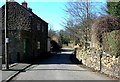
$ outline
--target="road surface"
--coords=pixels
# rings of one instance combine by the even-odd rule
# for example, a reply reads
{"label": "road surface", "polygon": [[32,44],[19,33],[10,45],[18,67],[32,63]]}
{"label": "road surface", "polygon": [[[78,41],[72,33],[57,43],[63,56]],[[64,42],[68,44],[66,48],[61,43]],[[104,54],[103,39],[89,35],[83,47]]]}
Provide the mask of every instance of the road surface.
{"label": "road surface", "polygon": [[96,72],[93,72],[85,68],[83,68],[77,65],[72,63],[70,60],[70,54],[72,53],[70,49],[70,51],[65,50],[65,51],[60,52],[51,57],[46,60],[38,62],[25,70],[26,71],[22,72],[13,79],[16,80],[113,80],[112,78],[106,77],[106,76]]}

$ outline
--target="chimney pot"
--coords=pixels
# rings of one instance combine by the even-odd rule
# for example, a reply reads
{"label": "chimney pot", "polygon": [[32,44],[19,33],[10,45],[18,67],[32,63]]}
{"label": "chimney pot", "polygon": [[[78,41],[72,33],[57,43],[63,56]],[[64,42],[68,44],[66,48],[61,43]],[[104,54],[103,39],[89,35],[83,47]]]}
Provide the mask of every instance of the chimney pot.
{"label": "chimney pot", "polygon": [[23,1],[25,2],[22,2],[22,6],[26,8],[27,8],[27,2]]}

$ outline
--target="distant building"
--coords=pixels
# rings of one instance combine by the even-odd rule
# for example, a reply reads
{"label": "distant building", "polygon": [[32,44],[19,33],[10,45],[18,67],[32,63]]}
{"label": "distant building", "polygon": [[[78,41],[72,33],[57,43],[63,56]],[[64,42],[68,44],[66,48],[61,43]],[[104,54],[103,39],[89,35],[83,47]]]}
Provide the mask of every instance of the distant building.
{"label": "distant building", "polygon": [[[8,2],[8,18],[7,23],[8,27],[8,33],[9,41],[8,45],[9,57],[9,61],[10,63],[19,62],[27,62],[32,60],[44,54],[41,54],[47,52],[48,34],[48,23],[47,23],[35,14],[32,11],[32,9],[27,7],[27,2],[24,1],[21,6],[19,3],[15,2]],[[0,13],[2,12],[2,44],[3,44],[2,48],[3,54],[2,52],[3,58],[3,64],[4,62],[4,30],[4,18],[5,6],[2,6],[0,9],[1,10],[3,10]]]}

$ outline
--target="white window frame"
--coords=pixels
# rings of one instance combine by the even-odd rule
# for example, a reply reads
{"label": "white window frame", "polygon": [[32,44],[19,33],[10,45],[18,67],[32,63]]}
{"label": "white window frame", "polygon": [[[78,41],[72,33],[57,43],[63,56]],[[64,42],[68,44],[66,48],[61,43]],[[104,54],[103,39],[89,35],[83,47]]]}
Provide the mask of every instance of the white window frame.
{"label": "white window frame", "polygon": [[40,41],[38,41],[37,44],[37,49],[40,49]]}

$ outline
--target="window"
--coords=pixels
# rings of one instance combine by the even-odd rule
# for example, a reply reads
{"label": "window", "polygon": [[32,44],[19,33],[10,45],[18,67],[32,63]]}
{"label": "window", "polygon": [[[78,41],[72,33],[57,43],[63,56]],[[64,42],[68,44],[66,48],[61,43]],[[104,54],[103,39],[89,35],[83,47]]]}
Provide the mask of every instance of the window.
{"label": "window", "polygon": [[42,25],[42,32],[44,32],[44,25]]}
{"label": "window", "polygon": [[40,30],[40,23],[37,23],[37,30]]}
{"label": "window", "polygon": [[38,41],[37,44],[37,49],[40,49],[40,41]]}

